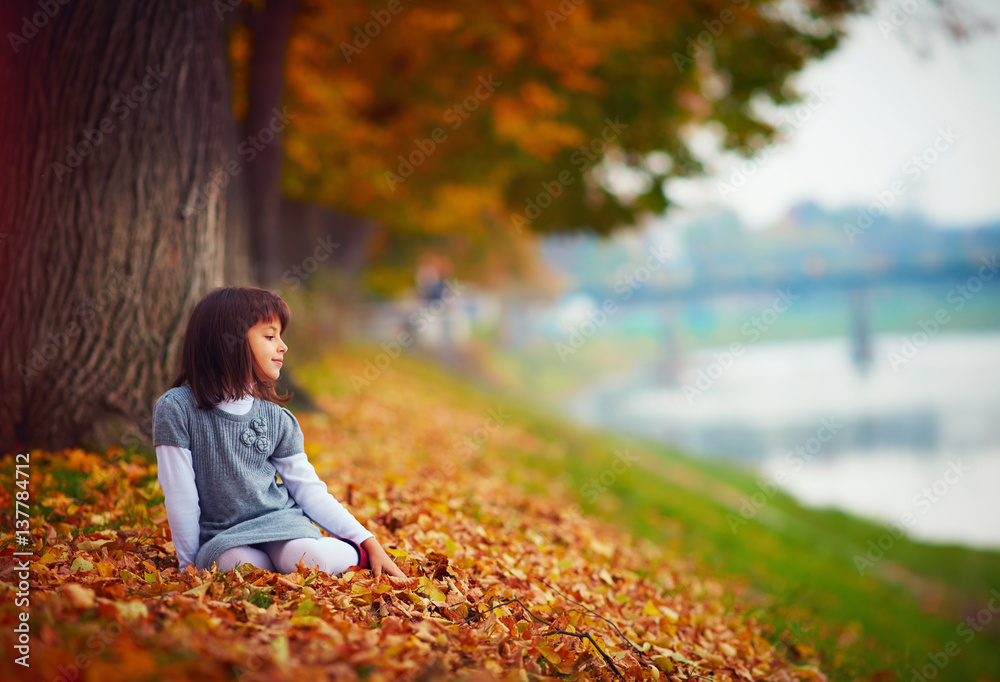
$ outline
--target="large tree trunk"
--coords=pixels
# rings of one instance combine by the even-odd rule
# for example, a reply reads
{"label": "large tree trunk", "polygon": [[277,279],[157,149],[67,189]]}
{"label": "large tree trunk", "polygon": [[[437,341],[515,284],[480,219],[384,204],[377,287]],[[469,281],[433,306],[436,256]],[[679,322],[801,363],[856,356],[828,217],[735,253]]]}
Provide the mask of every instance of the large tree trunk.
{"label": "large tree trunk", "polygon": [[[257,270],[251,252],[251,245],[248,173],[244,172],[245,164],[239,153],[239,146],[242,141],[238,124],[234,121],[228,158],[239,164],[240,172],[231,176],[226,192],[226,200],[225,257],[223,267],[223,278],[225,286],[257,286],[258,282]],[[229,11],[222,11],[225,41],[228,43],[234,25],[247,10],[241,6],[223,5]],[[227,59],[227,82],[231,87],[234,81],[231,61]]]}
{"label": "large tree trunk", "polygon": [[248,89],[248,107],[244,130],[245,139],[250,140],[256,153],[252,161],[247,163],[247,187],[249,192],[251,251],[261,286],[276,285],[282,270],[283,246],[280,230],[280,179],[284,156],[280,130],[270,141],[265,138],[283,123],[279,120],[277,125],[272,127],[277,109],[280,113],[285,81],[285,60],[292,19],[299,4],[299,0],[267,0],[262,9],[250,14],[248,25],[253,34],[253,48],[250,63],[250,81]]}
{"label": "large tree trunk", "polygon": [[0,9],[0,29],[26,38],[0,60],[0,132],[4,141],[0,201],[0,315],[6,331],[0,364],[0,453],[33,448],[148,444],[152,406],[172,377],[185,322],[194,303],[212,287],[222,284],[226,215],[226,190],[213,191],[213,180],[222,185],[235,136],[226,63],[224,26],[210,3],[197,0],[54,3],[55,15],[45,19],[36,0],[6,0]]}
{"label": "large tree trunk", "polygon": [[[249,72],[247,116],[243,127],[244,141],[256,140],[252,145],[255,152],[252,162],[247,163],[246,183],[248,191],[250,248],[259,284],[263,286],[297,285],[304,279],[298,270],[320,244],[338,243],[335,252],[323,252],[320,266],[336,271],[347,279],[354,279],[359,275],[366,260],[369,242],[379,227],[367,221],[337,212],[316,203],[294,201],[281,196],[280,181],[284,157],[283,136],[280,131],[269,141],[262,139],[260,133],[271,126],[276,111],[285,112],[283,101],[287,48],[294,18],[300,4],[299,0],[268,0],[258,11],[248,9],[244,16],[247,25],[253,34],[253,45]],[[287,114],[294,118],[294,110]]]}

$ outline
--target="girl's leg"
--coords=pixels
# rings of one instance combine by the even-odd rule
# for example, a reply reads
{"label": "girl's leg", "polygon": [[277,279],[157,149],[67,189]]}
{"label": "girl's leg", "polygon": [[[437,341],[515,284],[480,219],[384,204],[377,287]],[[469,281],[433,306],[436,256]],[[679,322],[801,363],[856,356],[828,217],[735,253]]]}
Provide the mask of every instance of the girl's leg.
{"label": "girl's leg", "polygon": [[314,566],[332,575],[338,575],[344,572],[351,566],[358,565],[359,561],[358,553],[353,546],[341,540],[329,537],[323,537],[318,539],[307,538],[261,543],[259,546],[266,551],[277,570],[282,573],[292,573],[296,571],[296,563],[302,561],[308,566]]}
{"label": "girl's leg", "polygon": [[259,568],[274,572],[275,568],[268,554],[261,550],[247,545],[229,548],[221,553],[217,561],[217,569],[221,571],[229,571],[245,563],[249,563]]}

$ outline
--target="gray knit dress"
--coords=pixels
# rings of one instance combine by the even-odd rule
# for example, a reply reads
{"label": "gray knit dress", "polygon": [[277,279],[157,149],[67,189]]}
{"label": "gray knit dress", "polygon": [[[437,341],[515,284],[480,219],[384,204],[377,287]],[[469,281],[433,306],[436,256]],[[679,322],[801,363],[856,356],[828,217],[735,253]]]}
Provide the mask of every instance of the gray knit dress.
{"label": "gray knit dress", "polygon": [[283,485],[278,484],[272,458],[283,458],[304,452],[303,435],[296,419],[288,409],[268,401],[256,400],[246,415],[231,414],[217,407],[207,411],[199,408],[189,384],[169,390],[156,401],[153,417],[153,445],[172,445],[190,450],[200,506],[200,546],[194,563],[198,569],[210,569],[224,551],[232,547],[272,541],[322,537],[320,531],[305,515]]}

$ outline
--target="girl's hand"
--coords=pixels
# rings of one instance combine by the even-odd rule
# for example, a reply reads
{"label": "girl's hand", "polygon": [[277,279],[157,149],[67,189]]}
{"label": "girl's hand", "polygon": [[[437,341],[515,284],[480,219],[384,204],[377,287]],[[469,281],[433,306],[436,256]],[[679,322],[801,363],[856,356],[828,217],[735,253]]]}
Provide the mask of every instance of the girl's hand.
{"label": "girl's hand", "polygon": [[380,575],[383,571],[390,576],[401,577],[405,578],[406,576],[393,561],[374,537],[370,537],[360,544],[368,554],[369,563],[375,576]]}

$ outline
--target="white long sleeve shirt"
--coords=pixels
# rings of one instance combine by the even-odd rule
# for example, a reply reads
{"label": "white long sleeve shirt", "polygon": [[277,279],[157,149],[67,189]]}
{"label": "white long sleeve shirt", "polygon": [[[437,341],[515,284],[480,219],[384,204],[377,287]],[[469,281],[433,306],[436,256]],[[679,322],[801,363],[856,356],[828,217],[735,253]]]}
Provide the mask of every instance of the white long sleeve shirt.
{"label": "white long sleeve shirt", "polygon": [[[171,445],[157,445],[155,449],[158,468],[158,481],[164,493],[167,516],[180,569],[193,565],[200,546],[200,509],[191,450]],[[349,539],[359,544],[374,535],[356,520],[327,489],[327,485],[319,478],[306,453],[302,452],[292,456],[271,460],[290,495],[308,517],[332,534]],[[219,408],[232,414],[243,415],[251,410],[254,398],[248,395],[241,399],[224,401],[218,404]]]}

